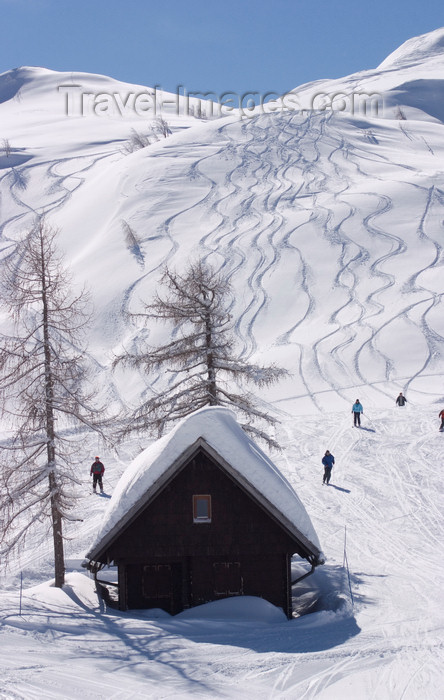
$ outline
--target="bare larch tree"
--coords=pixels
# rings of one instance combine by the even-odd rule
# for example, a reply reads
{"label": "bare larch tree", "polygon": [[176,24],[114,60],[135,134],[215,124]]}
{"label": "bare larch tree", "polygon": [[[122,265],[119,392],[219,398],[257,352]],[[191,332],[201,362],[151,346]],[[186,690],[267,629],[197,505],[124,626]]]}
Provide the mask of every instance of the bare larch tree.
{"label": "bare larch tree", "polygon": [[128,422],[125,433],[156,430],[160,436],[166,426],[205,406],[228,406],[247,419],[243,426],[246,431],[263,440],[271,447],[279,447],[275,440],[253,424],[255,419],[275,426],[277,419],[259,407],[259,401],[253,394],[241,388],[246,382],[261,387],[273,384],[287,375],[287,371],[274,365],[263,367],[243,361],[235,352],[234,323],[229,311],[232,289],[227,279],[204,261],[200,260],[190,264],[182,275],[165,267],[160,283],[165,291],[157,293],[152,304],[145,304],[143,313],[138,315],[147,323],[157,320],[174,324],[173,339],[157,348],[147,345],[133,352],[125,352],[116,357],[114,364],[140,370],[148,374],[164,369],[170,372],[170,380],[162,391],[153,395],[136,409]]}
{"label": "bare larch tree", "polygon": [[0,339],[0,394],[2,418],[8,429],[8,437],[2,441],[0,452],[1,491],[0,496],[0,556],[4,562],[23,541],[33,526],[46,520],[51,524],[54,548],[55,585],[60,588],[64,583],[64,555],[63,520],[69,518],[73,503],[74,484],[78,483],[73,471],[73,457],[79,446],[67,428],[100,429],[97,411],[90,407],[92,395],[85,392],[84,330],[90,315],[88,295],[83,291],[73,294],[69,275],[56,248],[57,231],[49,227],[42,219],[38,219],[33,228],[1,265],[1,306],[9,312],[11,323],[10,333]]}

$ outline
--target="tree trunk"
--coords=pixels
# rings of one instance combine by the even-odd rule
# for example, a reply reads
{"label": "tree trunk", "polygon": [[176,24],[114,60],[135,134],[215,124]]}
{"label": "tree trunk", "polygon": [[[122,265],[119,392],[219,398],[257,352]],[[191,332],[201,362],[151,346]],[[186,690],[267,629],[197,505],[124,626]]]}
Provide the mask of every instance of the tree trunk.
{"label": "tree trunk", "polygon": [[217,405],[217,397],[216,376],[213,353],[211,350],[212,344],[211,319],[209,314],[206,319],[206,344],[207,354],[206,352],[207,364],[208,390],[209,398],[209,405],[213,406]]}
{"label": "tree trunk", "polygon": [[49,482],[51,493],[51,511],[53,536],[54,558],[55,582],[55,586],[61,588],[65,582],[64,545],[62,527],[62,519],[58,503],[58,489],[54,472],[50,472],[49,477]]}
{"label": "tree trunk", "polygon": [[49,330],[46,265],[45,256],[43,250],[43,240],[41,236],[42,295],[43,317],[43,342],[44,346],[46,421],[47,455],[48,471],[53,537],[55,578],[55,586],[61,588],[65,582],[64,548],[62,528],[62,518],[60,506],[60,488],[56,475],[54,403],[53,376],[51,362],[51,348]]}

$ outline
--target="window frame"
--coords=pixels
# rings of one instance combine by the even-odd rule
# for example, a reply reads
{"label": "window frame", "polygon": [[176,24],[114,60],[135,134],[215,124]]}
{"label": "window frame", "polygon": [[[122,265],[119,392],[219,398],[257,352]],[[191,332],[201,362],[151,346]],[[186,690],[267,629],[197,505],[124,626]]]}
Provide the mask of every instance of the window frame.
{"label": "window frame", "polygon": [[[197,524],[208,523],[212,523],[212,509],[211,494],[195,494],[192,496],[193,514],[193,523]],[[198,515],[198,501],[204,501],[207,505],[207,515],[203,517]]]}

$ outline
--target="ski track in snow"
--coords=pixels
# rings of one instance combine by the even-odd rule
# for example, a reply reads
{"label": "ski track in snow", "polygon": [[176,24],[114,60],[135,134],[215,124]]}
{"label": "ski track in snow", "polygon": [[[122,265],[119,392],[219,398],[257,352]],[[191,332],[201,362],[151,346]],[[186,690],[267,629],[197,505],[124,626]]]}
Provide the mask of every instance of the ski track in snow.
{"label": "ski track in snow", "polygon": [[[249,292],[244,309],[237,313],[236,330],[242,355],[248,357],[258,350],[255,327],[270,301],[266,283],[267,274],[278,266],[287,249],[292,247],[299,252],[302,275],[299,288],[308,296],[306,313],[297,324],[281,334],[279,343],[293,343],[299,347],[299,366],[302,381],[315,406],[320,406],[317,396],[319,389],[313,386],[306,367],[315,368],[324,388],[343,395],[337,376],[345,378],[344,386],[372,383],[364,372],[365,361],[360,358],[367,352],[379,359],[385,368],[383,377],[389,382],[393,372],[393,361],[377,344],[380,332],[409,314],[410,306],[375,329],[373,317],[383,314],[385,293],[395,284],[395,275],[390,272],[390,264],[393,259],[406,253],[408,244],[384,226],[384,218],[393,208],[392,198],[375,193],[366,196],[376,202],[362,220],[348,192],[353,183],[347,169],[365,175],[363,163],[359,162],[352,145],[328,128],[331,115],[302,117],[292,115],[274,119],[264,116],[239,125],[227,124],[220,131],[229,141],[225,155],[233,165],[225,171],[224,184],[216,184],[203,169],[224,156],[224,149],[197,161],[193,167],[194,176],[205,180],[209,188],[208,194],[193,208],[198,219],[201,207],[219,223],[201,238],[200,247],[208,258],[217,253],[223,257],[223,266],[233,278],[243,266],[248,271],[245,280]],[[349,296],[330,316],[331,332],[317,339],[311,349],[290,338],[300,324],[308,319],[316,304],[309,290],[308,275],[310,270],[300,249],[292,244],[292,234],[302,227],[312,224],[313,216],[329,241],[342,250],[334,283]],[[307,211],[307,221],[290,231],[280,206],[291,200],[292,205]],[[357,286],[363,265],[367,265],[369,276],[380,282],[366,298],[359,300]],[[377,256],[347,234],[354,227],[366,230],[372,247],[386,252]],[[333,204],[345,206],[345,213],[338,216],[339,206],[333,208],[324,204],[326,192],[333,193]],[[318,144],[321,139],[330,143],[330,152],[321,160]],[[350,309],[357,309],[359,315],[348,322],[338,321]],[[429,362],[427,357],[408,384],[426,370]],[[430,196],[422,219],[420,235],[424,237],[423,225],[430,203]],[[423,331],[427,326],[425,309],[419,324]],[[297,172],[298,182],[288,174],[291,169]],[[434,303],[439,304],[442,296],[434,293]],[[367,339],[356,348],[356,337]],[[174,214],[176,224],[183,212]],[[329,346],[326,354],[322,352],[323,345]],[[442,343],[442,336],[437,334],[436,340]],[[416,281],[413,277],[410,282],[411,289]],[[246,261],[245,250],[251,254]],[[228,203],[230,216],[225,212]]]}
{"label": "ski track in snow", "polygon": [[[6,228],[18,220],[22,221],[24,216],[31,214],[32,218],[23,222],[22,227],[30,226],[35,218],[49,213],[65,204],[75,190],[83,184],[87,172],[101,160],[109,157],[109,154],[95,154],[97,155],[77,156],[70,158],[60,158],[54,161],[24,165],[19,168],[11,167],[0,178],[0,184],[3,194],[9,193],[17,207],[25,211],[6,220],[1,217],[0,235],[4,236]],[[44,192],[37,187],[36,203],[32,203],[26,193],[31,179],[47,183]],[[57,173],[58,167],[67,165],[71,166],[65,176]],[[86,159],[87,163],[77,167]],[[66,185],[67,181],[71,183],[71,188]]]}
{"label": "ski track in snow", "polygon": [[[178,202],[166,218],[157,216],[156,229],[142,239],[141,248],[145,260],[141,274],[120,294],[120,318],[124,320],[134,301],[141,298],[148,283],[150,289],[165,262],[174,267],[182,257],[181,236],[189,221],[205,222],[201,236],[197,235],[193,250],[225,272],[238,291],[240,279],[244,285],[232,303],[239,353],[245,360],[263,350],[265,337],[261,325],[273,314],[276,279],[292,284],[285,296],[289,311],[287,328],[283,327],[267,343],[290,352],[299,390],[295,398],[306,396],[315,410],[322,410],[326,395],[349,402],[351,390],[367,385],[367,397],[389,397],[393,383],[422,395],[421,379],[435,373],[444,340],[441,329],[435,325],[443,293],[426,285],[431,273],[442,265],[443,248],[439,241],[439,211],[444,195],[436,185],[425,187],[410,181],[413,168],[403,163],[395,164],[403,187],[415,189],[423,206],[416,231],[405,238],[393,231],[393,222],[401,212],[388,192],[377,192],[377,183],[387,190],[383,167],[388,158],[377,150],[379,143],[373,133],[373,151],[363,150],[359,139],[370,136],[338,128],[333,113],[311,114],[280,113],[241,121],[227,121],[215,130],[213,140],[204,147],[186,145],[184,164],[159,180],[154,191],[151,175],[134,185],[137,194],[146,196],[143,207],[132,214],[150,220],[160,191],[165,202],[171,189],[179,191],[188,183],[199,183],[188,199]],[[11,198],[17,212],[2,223],[1,235],[7,243],[7,231],[37,215],[61,209],[88,178],[88,172],[117,154],[109,151],[33,165],[32,161],[6,171],[0,178],[3,200]],[[396,359],[390,353],[390,335],[405,327],[424,344],[424,353],[407,375],[396,370]],[[404,281],[398,294],[401,302],[393,309],[394,289],[397,285],[398,259],[408,259],[410,239],[426,242],[424,258]],[[322,256],[330,255],[330,291],[317,289],[313,244],[305,245],[316,235]],[[319,315],[319,306],[324,293],[329,295],[328,314],[318,325],[318,332],[307,340],[305,331]],[[178,162],[182,150],[168,146],[152,155],[154,162]],[[150,248],[162,241],[165,253],[150,265]],[[371,291],[364,296],[360,288],[363,277],[371,281]],[[356,195],[356,184],[368,180],[364,194]],[[413,136],[401,124],[401,134],[411,145]],[[31,185],[37,180],[47,183],[42,197],[41,189]],[[125,190],[125,197],[131,200],[131,189]],[[431,147],[421,142],[432,158]],[[378,161],[380,170],[372,173]]]}

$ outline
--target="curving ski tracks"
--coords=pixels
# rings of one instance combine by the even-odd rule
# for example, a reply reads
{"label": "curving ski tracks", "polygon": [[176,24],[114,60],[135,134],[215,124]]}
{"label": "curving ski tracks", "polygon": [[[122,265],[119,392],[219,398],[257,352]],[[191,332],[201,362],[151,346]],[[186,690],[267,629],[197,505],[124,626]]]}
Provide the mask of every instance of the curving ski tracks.
{"label": "curving ski tracks", "polygon": [[[347,402],[360,387],[366,387],[366,401],[383,401],[398,387],[415,391],[419,402],[424,394],[424,381],[437,372],[438,359],[443,357],[442,293],[435,283],[443,260],[442,213],[444,194],[439,181],[419,184],[409,158],[394,163],[380,146],[377,129],[368,130],[349,122],[344,129],[337,116],[328,112],[315,114],[284,113],[237,121],[215,122],[207,143],[195,142],[158,149],[149,157],[160,167],[161,177],[143,176],[124,194],[129,203],[136,194],[138,203],[126,219],[137,230],[145,262],[142,272],[118,295],[122,320],[135,302],[155,287],[160,268],[166,263],[177,266],[185,257],[200,255],[225,272],[236,290],[232,305],[239,354],[245,358],[264,355],[269,362],[276,354],[294,375],[288,386],[288,402],[301,402],[318,410]],[[0,175],[3,202],[14,215],[2,217],[1,234],[6,246],[9,228],[24,224],[28,217],[62,208],[77,188],[87,184],[88,171],[110,153],[37,164],[26,163]],[[400,333],[419,350],[412,357],[394,348],[391,337]],[[404,141],[411,150],[420,144],[403,123],[396,131],[400,150]],[[414,220],[406,220],[403,207],[407,197],[415,199]],[[420,142],[431,163],[437,158],[428,142]],[[34,186],[37,178],[46,183],[43,191]],[[162,251],[150,265],[152,250]],[[144,232],[144,222],[156,222]]]}

